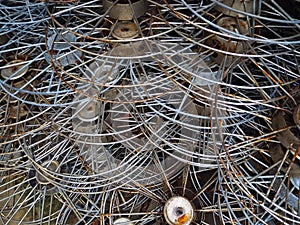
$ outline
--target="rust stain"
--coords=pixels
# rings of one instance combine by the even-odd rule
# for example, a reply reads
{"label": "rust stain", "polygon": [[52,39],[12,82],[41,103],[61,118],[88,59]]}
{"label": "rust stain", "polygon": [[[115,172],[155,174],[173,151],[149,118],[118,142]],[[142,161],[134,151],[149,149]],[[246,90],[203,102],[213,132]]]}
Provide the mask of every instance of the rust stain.
{"label": "rust stain", "polygon": [[183,216],[178,217],[177,221],[178,221],[177,225],[182,225],[186,223],[186,221],[187,223],[190,218],[190,214],[186,213],[188,214],[181,215]]}
{"label": "rust stain", "polygon": [[295,124],[299,126],[300,124],[300,104],[298,104],[295,109],[293,115],[293,117]]}

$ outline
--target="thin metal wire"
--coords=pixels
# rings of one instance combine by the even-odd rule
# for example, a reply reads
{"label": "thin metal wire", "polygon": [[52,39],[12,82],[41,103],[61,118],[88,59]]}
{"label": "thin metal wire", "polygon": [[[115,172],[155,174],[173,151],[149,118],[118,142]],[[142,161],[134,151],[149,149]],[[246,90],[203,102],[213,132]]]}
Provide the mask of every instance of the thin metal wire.
{"label": "thin metal wire", "polygon": [[[1,1],[0,6],[0,79],[0,200],[1,224],[116,224],[122,220],[129,224],[163,224],[170,223],[166,209],[173,197],[184,197],[193,207],[194,216],[190,224],[288,224],[299,224],[298,145],[298,128],[291,116],[299,102],[296,95],[299,91],[299,17],[296,7],[292,9],[280,1],[226,1],[160,1],[122,0],[116,1],[105,11],[103,1]],[[129,12],[142,2],[147,2],[139,12],[132,13],[132,19],[115,18],[113,12],[119,3],[127,4]],[[175,217],[181,221],[188,217],[181,217],[182,205]],[[290,1],[295,6],[299,5],[299,1]],[[274,119],[285,123],[274,123]]]}

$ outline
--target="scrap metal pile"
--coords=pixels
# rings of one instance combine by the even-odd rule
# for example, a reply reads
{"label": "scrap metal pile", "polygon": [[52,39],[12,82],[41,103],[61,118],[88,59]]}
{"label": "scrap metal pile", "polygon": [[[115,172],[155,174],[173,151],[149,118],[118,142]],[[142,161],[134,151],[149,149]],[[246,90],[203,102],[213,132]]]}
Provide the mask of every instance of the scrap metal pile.
{"label": "scrap metal pile", "polygon": [[0,224],[14,225],[19,224],[59,225],[63,224],[120,225],[181,225],[240,224],[271,225],[300,223],[300,51],[300,2],[295,0],[156,0],[4,0],[0,2]]}

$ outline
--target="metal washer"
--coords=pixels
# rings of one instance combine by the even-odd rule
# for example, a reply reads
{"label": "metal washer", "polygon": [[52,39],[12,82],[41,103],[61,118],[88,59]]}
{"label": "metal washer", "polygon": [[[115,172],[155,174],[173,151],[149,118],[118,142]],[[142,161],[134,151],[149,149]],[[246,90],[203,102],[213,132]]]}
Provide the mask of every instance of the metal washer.
{"label": "metal washer", "polygon": [[113,1],[109,0],[103,0],[103,10],[108,11],[108,15],[112,18],[120,20],[131,20],[134,18],[138,18],[145,14],[148,8],[148,1],[146,0],[140,0],[133,2],[133,0],[131,4],[123,4],[125,3],[119,4],[121,3],[115,4]]}
{"label": "metal washer", "polygon": [[115,26],[111,35],[117,39],[123,40],[126,39],[131,39],[135,38],[139,36],[139,33],[137,25],[134,22],[130,21],[119,21]]}
{"label": "metal washer", "polygon": [[166,203],[164,207],[164,216],[166,220],[169,225],[179,225],[177,224],[183,225],[187,225],[191,224],[192,221],[194,216],[194,210],[192,204],[185,198],[180,196],[177,196],[170,198]]}
{"label": "metal washer", "polygon": [[[24,61],[19,59],[17,59],[7,63],[5,66],[10,66],[1,70],[1,76],[6,79],[13,80],[15,80],[21,77],[26,74],[29,68],[28,65],[21,64],[26,61]],[[12,77],[10,77],[14,74],[16,74]]]}
{"label": "metal washer", "polygon": [[133,225],[133,223],[128,218],[120,217],[122,218],[118,218],[118,219],[114,221],[113,225]]}

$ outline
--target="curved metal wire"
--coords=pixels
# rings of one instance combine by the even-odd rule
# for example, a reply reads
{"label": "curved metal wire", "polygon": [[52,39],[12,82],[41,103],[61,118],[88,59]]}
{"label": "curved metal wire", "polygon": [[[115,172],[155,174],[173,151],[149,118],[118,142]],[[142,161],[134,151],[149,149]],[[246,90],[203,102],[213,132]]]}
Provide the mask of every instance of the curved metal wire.
{"label": "curved metal wire", "polygon": [[1,1],[0,6],[0,174],[0,219],[3,224],[123,224],[230,224],[299,224],[299,179],[298,174],[299,120],[299,28],[298,1],[290,1],[291,7],[282,1],[204,1],[97,0],[89,1]]}
{"label": "curved metal wire", "polygon": [[[299,133],[297,127],[293,121],[293,112],[298,104],[296,96],[299,90],[299,82],[298,67],[295,63],[299,59],[298,55],[289,54],[284,57],[273,56],[272,60],[262,58],[258,61],[240,63],[238,67],[233,68],[225,80],[223,93],[226,104],[219,102],[219,104],[230,109],[232,116],[236,115],[238,119],[225,120],[227,124],[232,124],[226,132],[222,134],[223,148],[218,148],[222,170],[220,170],[222,181],[221,190],[224,196],[235,199],[238,204],[227,203],[228,211],[230,212],[231,222],[237,218],[233,210],[236,206],[241,208],[246,221],[250,221],[254,224],[275,224],[279,222],[286,224],[299,223],[298,208],[298,194],[296,173],[298,162],[295,161],[298,156],[297,148],[299,141],[296,137]],[[252,66],[252,62],[256,62],[256,67]],[[296,136],[291,136],[293,131]],[[218,126],[221,130],[225,128]],[[229,85],[226,81],[230,81]]]}

